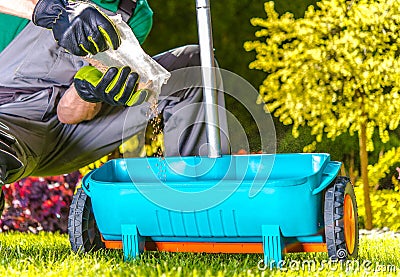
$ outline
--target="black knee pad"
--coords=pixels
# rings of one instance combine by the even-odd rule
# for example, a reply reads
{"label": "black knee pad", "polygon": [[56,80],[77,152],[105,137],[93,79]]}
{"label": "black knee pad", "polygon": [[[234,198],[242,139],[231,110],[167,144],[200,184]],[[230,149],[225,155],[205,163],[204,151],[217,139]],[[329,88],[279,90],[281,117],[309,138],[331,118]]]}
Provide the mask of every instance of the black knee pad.
{"label": "black knee pad", "polygon": [[15,172],[24,166],[21,160],[17,156],[15,151],[11,147],[12,144],[16,143],[16,139],[12,136],[8,134],[1,130],[0,131],[0,186],[4,183],[8,175]]}

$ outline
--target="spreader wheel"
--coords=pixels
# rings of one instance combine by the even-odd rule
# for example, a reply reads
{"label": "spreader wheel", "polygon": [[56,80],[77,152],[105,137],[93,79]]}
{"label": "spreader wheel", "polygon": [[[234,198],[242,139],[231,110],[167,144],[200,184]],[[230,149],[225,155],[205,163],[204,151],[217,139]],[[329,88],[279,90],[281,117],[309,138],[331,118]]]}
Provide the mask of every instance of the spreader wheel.
{"label": "spreader wheel", "polygon": [[327,190],[325,194],[324,217],[326,242],[329,256],[332,260],[338,260],[355,259],[358,253],[359,233],[358,222],[357,205],[353,187],[349,179],[350,178],[339,176],[331,186]]}
{"label": "spreader wheel", "polygon": [[68,232],[71,245],[73,251],[76,252],[80,251],[83,252],[96,251],[100,249],[105,248],[105,245],[101,239],[101,235],[97,226],[92,208],[92,204],[90,199],[82,188],[78,188],[76,193],[73,198],[70,209],[68,221]]}

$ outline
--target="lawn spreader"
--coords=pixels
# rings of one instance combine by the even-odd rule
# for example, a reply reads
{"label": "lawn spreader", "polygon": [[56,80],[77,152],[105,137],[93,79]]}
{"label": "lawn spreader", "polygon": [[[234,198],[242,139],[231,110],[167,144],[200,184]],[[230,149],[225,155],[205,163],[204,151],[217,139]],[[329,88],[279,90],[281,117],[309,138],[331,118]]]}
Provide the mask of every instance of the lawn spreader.
{"label": "lawn spreader", "polygon": [[[263,253],[265,263],[280,265],[283,253],[296,252],[327,252],[330,259],[343,260],[356,257],[358,252],[358,229],[357,206],[352,184],[346,176],[338,176],[341,166],[341,162],[331,161],[329,154],[320,153],[220,155],[217,115],[213,105],[208,105],[206,112],[207,131],[210,148],[208,157],[123,158],[111,160],[84,176],[81,187],[74,196],[69,215],[69,236],[73,250],[86,252],[103,248],[122,249],[126,260],[138,257],[144,251],[162,251],[224,253]],[[209,4],[208,0],[196,0],[202,66],[209,68],[214,66]],[[206,103],[213,104],[215,100],[211,86],[204,85]],[[214,82],[213,71],[203,70],[203,83]],[[257,193],[251,193],[256,188]]]}

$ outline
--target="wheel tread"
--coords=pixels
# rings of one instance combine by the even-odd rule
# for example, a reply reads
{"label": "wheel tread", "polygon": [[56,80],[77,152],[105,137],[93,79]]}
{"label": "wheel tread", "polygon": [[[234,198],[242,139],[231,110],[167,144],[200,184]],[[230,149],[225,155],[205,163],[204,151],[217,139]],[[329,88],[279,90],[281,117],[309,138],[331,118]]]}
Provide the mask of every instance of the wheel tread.
{"label": "wheel tread", "polygon": [[[101,241],[100,234],[98,229],[95,230],[96,233],[92,243],[90,242],[89,238],[85,238],[83,237],[88,224],[89,218],[85,216],[85,213],[91,213],[91,203],[90,199],[82,188],[79,188],[74,196],[70,207],[70,211],[68,219],[68,231],[71,247],[74,252],[88,252],[92,250],[98,250],[105,247],[104,243]],[[85,226],[84,222],[86,222],[86,228]],[[95,224],[95,229],[97,226]]]}
{"label": "wheel tread", "polygon": [[355,197],[352,185],[350,182],[349,178],[340,175],[325,192],[324,216],[325,230],[325,238],[329,257],[333,260],[344,260],[348,258],[355,258],[358,253],[358,225],[356,232],[356,244],[354,252],[350,256],[347,252],[347,257],[338,257],[337,253],[341,250],[347,250],[344,232],[344,225],[343,221],[344,217],[344,200],[346,195],[350,190],[350,195],[354,201],[354,205],[356,216],[356,224],[357,222],[357,211]]}

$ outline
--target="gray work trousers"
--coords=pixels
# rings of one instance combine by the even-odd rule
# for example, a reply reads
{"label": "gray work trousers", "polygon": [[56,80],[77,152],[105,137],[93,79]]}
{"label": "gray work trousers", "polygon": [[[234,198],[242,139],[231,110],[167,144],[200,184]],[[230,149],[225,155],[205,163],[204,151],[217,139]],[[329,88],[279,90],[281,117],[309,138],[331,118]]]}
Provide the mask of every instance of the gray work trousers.
{"label": "gray work trousers", "polygon": [[[104,104],[98,115],[92,120],[73,125],[63,124],[57,118],[57,105],[65,90],[72,84],[73,76],[79,68],[88,64],[85,60],[71,55],[55,44],[51,31],[29,24],[0,55],[0,94],[11,95],[11,99],[0,105],[0,126],[17,139],[18,143],[12,146],[25,166],[17,172],[10,175],[6,182],[12,182],[27,176],[45,176],[62,174],[74,171],[106,155],[116,149],[127,137],[132,136],[145,129],[149,120],[149,104],[145,102],[141,105],[127,108],[121,107],[114,107]],[[189,87],[176,91],[176,79],[185,78],[183,72],[176,76],[172,73],[172,81],[163,86],[158,107],[164,119],[164,134],[165,154],[169,156],[206,155],[206,147],[201,147],[206,141],[206,131],[204,121],[204,106],[201,105],[203,97],[201,87]],[[171,72],[178,69],[199,65],[199,47],[191,45],[182,47],[158,55],[153,58]],[[228,152],[226,115],[223,111],[224,105],[223,93],[219,93],[220,121],[223,154]]]}

